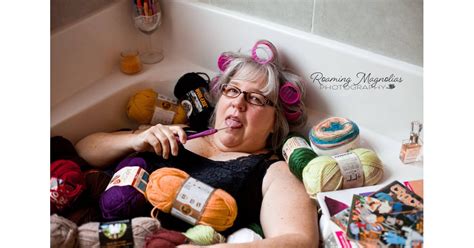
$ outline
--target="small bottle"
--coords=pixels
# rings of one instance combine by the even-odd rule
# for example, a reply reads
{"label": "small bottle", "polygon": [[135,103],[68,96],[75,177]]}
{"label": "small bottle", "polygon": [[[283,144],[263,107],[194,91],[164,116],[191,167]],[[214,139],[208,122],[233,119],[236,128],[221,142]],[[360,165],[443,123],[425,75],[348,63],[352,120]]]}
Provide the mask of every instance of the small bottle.
{"label": "small bottle", "polygon": [[414,120],[411,124],[411,130],[410,137],[408,140],[404,140],[402,143],[401,151],[400,152],[400,160],[405,164],[417,162],[422,160],[422,141],[419,136],[423,126],[420,122]]}

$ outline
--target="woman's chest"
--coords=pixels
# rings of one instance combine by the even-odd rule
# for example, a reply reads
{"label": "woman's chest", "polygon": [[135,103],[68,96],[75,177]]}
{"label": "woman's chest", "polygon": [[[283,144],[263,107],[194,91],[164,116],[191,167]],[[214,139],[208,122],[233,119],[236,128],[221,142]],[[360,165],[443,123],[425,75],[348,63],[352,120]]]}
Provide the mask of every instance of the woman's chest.
{"label": "woman's chest", "polygon": [[239,152],[222,152],[218,150],[208,142],[204,139],[195,139],[187,142],[184,146],[186,149],[200,156],[216,161],[226,161],[250,155],[251,154]]}

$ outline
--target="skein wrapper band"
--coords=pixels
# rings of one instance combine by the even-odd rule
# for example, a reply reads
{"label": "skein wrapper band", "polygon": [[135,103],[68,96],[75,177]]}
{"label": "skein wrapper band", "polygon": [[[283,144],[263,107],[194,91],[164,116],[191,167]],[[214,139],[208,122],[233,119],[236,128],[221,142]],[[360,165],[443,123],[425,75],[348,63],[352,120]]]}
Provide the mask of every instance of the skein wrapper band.
{"label": "skein wrapper band", "polygon": [[176,217],[192,225],[196,225],[201,218],[202,214],[206,207],[208,201],[215,190],[214,188],[191,177],[188,177],[179,190],[173,203],[173,206],[171,210],[171,214]]}
{"label": "skein wrapper band", "polygon": [[128,220],[121,220],[117,221],[100,223],[98,233],[99,231],[99,235],[100,247],[133,247],[134,243],[133,236],[133,232],[132,225],[131,221],[127,219]]}

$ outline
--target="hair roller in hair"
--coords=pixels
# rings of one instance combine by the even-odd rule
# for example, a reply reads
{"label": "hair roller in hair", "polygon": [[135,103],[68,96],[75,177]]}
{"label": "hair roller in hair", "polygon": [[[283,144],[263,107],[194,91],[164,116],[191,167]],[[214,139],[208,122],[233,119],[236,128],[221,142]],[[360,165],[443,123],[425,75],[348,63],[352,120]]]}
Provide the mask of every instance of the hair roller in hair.
{"label": "hair roller in hair", "polygon": [[293,106],[285,106],[283,107],[285,116],[288,121],[288,122],[293,123],[291,122],[296,122],[302,115],[303,114],[300,107],[297,105]]}
{"label": "hair roller in hair", "polygon": [[[258,63],[261,64],[265,64],[273,62],[277,55],[277,51],[275,47],[270,41],[266,40],[260,40],[255,43],[255,44],[252,49],[252,59]],[[261,55],[257,54],[257,50],[262,50],[266,53],[266,57]]]}
{"label": "hair roller in hair", "polygon": [[223,72],[225,71],[229,63],[232,61],[232,57],[229,56],[224,53],[223,53],[219,56],[217,64],[220,71]]}
{"label": "hair roller in hair", "polygon": [[291,83],[292,82],[287,82],[282,86],[280,88],[279,93],[279,97],[282,102],[288,105],[293,105],[299,102],[301,98],[301,94],[299,88]]}

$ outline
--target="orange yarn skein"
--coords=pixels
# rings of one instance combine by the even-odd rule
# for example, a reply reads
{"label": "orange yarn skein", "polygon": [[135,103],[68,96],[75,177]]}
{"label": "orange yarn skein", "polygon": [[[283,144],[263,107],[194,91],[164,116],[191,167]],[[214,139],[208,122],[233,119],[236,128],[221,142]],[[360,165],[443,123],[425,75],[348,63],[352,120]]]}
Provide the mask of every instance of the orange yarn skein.
{"label": "orange yarn skein", "polygon": [[[175,168],[164,167],[153,172],[150,176],[145,195],[149,202],[156,208],[166,213],[170,213],[173,205],[174,200],[184,182],[190,176],[185,172]],[[217,231],[223,231],[232,226],[237,216],[237,203],[233,197],[222,189],[216,189],[210,196],[200,218],[196,224],[204,224],[212,227]]]}

